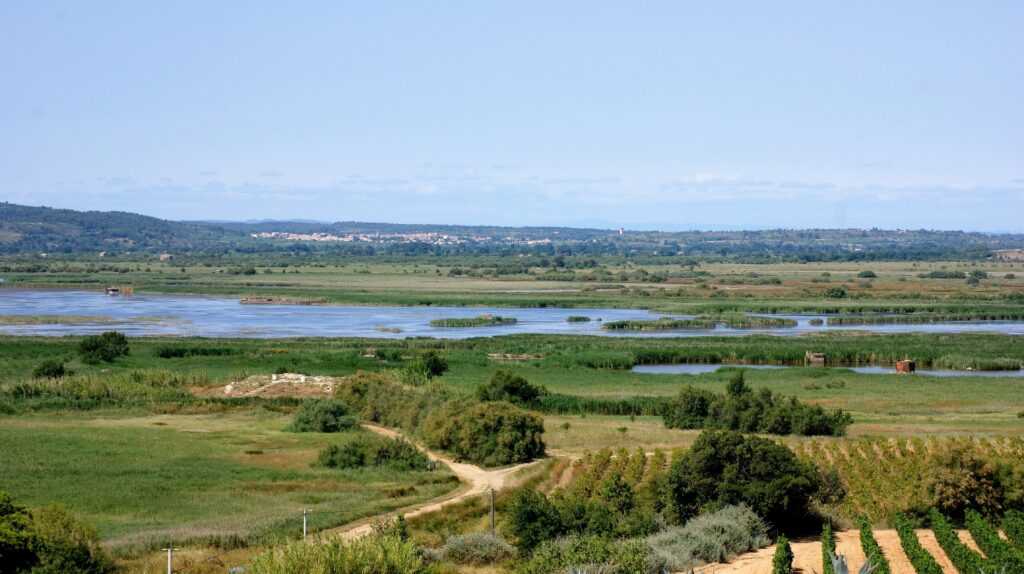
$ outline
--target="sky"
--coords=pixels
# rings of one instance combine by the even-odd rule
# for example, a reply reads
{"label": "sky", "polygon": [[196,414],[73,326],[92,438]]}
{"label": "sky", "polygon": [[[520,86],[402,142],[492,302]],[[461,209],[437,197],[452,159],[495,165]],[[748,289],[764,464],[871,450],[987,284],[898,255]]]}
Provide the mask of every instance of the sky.
{"label": "sky", "polygon": [[1024,231],[1024,2],[870,1],[715,1],[315,2],[203,1],[145,2],[0,0],[0,201],[65,208],[131,211],[171,219],[291,219],[417,223],[593,226],[639,230],[859,227]]}

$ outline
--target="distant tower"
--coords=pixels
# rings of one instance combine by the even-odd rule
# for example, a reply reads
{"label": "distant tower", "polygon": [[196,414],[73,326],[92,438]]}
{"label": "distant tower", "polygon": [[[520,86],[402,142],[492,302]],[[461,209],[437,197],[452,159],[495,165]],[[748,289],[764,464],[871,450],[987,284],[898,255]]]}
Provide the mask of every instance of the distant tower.
{"label": "distant tower", "polygon": [[624,228],[620,227],[619,231],[619,235],[621,236],[624,235]]}

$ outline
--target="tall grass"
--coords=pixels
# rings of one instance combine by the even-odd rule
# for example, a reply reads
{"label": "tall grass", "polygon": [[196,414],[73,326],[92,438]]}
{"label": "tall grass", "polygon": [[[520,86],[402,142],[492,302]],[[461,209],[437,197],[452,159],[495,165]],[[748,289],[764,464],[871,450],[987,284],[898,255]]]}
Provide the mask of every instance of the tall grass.
{"label": "tall grass", "polygon": [[417,574],[425,571],[424,563],[413,543],[391,536],[373,536],[349,542],[336,539],[312,543],[302,542],[293,542],[272,548],[253,558],[246,571],[255,574]]}

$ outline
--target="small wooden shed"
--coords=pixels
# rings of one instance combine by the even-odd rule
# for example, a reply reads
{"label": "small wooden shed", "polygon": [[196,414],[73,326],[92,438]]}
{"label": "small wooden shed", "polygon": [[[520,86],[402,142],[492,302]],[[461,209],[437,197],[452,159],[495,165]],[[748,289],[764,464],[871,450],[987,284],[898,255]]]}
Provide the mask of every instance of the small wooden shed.
{"label": "small wooden shed", "polygon": [[826,362],[826,357],[825,353],[806,351],[805,354],[805,361],[808,365],[815,366],[825,366]]}
{"label": "small wooden shed", "polygon": [[904,373],[908,374],[916,372],[916,362],[910,359],[906,359],[895,362],[896,373]]}

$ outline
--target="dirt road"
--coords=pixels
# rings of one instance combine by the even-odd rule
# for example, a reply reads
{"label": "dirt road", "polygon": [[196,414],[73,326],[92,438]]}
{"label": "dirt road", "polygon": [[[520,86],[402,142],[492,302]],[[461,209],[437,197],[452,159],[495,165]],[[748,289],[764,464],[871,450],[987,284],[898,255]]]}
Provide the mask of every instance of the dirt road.
{"label": "dirt road", "polygon": [[[457,462],[448,457],[430,451],[417,444],[431,459],[443,461],[464,484],[461,488],[443,498],[424,503],[405,512],[404,517],[410,518],[438,510],[450,505],[485,494],[492,489],[498,491],[509,485],[514,475],[524,469],[539,463],[539,460],[510,467],[491,470],[484,469],[474,465]],[[385,515],[362,520],[357,523],[324,531],[321,536],[340,536],[344,539],[356,539],[371,533],[373,522],[392,515]],[[399,432],[387,428],[364,423],[363,427],[372,432],[392,438],[403,436]]]}

